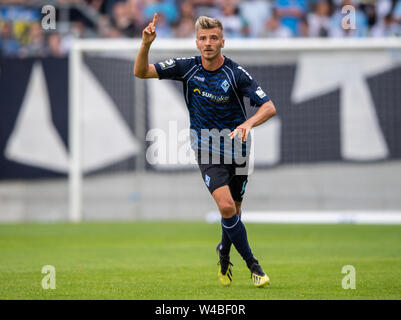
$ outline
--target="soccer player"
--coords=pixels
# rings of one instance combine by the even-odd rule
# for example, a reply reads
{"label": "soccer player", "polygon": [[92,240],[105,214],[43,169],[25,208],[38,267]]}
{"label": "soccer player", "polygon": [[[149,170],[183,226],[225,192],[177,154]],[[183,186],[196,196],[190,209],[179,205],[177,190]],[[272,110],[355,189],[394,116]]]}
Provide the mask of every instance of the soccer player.
{"label": "soccer player", "polygon": [[[230,249],[232,243],[248,266],[254,285],[261,288],[271,282],[253,255],[248,242],[245,227],[241,220],[241,206],[247,182],[247,173],[237,169],[247,169],[249,164],[247,139],[251,129],[265,122],[277,113],[272,102],[245,69],[221,53],[224,46],[223,26],[218,19],[203,16],[198,18],[195,25],[196,33],[196,45],[200,52],[200,56],[185,58],[176,58],[149,65],[148,54],[152,43],[156,37],[157,13],[150,24],[142,32],[142,42],[134,65],[134,76],[141,78],[153,78],[177,80],[182,82],[185,101],[189,112],[191,127],[191,146],[195,153],[203,179],[217,205],[221,215],[222,238],[216,249],[219,257],[219,265],[218,276],[222,285],[227,287],[232,281],[232,264],[230,260]],[[249,98],[253,106],[258,108],[257,112],[247,119],[243,96]],[[219,148],[209,142],[217,134],[218,138],[223,137],[218,133],[225,132],[224,142],[218,139]],[[244,153],[244,146],[246,155],[244,162],[236,155]],[[239,154],[235,144],[238,140],[241,147]],[[210,136],[205,136],[206,131]]]}

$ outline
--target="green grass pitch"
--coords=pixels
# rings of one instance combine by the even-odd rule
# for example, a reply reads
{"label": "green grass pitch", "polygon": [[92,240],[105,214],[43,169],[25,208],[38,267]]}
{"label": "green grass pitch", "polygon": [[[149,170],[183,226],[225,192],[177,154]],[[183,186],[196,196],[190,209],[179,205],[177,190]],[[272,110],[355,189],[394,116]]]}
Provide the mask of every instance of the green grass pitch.
{"label": "green grass pitch", "polygon": [[[234,278],[232,285],[226,288],[220,286],[217,276],[217,258],[215,247],[220,238],[220,225],[197,222],[140,222],[132,223],[35,224],[0,225],[0,299],[205,299],[356,299],[401,299],[401,226],[347,225],[316,225],[246,224],[250,244],[254,253],[271,280],[271,286],[267,288],[256,288],[252,285],[249,271],[237,252],[233,250],[231,256]],[[41,272],[43,265],[53,265],[56,270],[56,289],[44,290],[41,285],[44,276]],[[353,265],[356,271],[356,289],[343,290],[341,283],[344,276],[341,271],[344,265]]]}

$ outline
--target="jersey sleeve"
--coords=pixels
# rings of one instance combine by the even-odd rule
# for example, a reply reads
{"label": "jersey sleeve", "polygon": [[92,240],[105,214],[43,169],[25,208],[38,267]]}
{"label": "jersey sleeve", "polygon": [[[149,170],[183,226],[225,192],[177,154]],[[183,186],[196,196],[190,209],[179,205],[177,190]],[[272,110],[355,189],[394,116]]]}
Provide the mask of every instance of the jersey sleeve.
{"label": "jersey sleeve", "polygon": [[160,80],[164,79],[179,80],[183,80],[184,76],[191,67],[191,63],[193,59],[189,58],[175,58],[173,59],[169,59],[162,62],[156,63],[154,65],[158,74]]}
{"label": "jersey sleeve", "polygon": [[249,74],[246,70],[239,66],[239,69],[238,87],[242,94],[250,99],[250,105],[254,107],[259,107],[266,102],[270,100],[270,99],[260,86],[258,84]]}

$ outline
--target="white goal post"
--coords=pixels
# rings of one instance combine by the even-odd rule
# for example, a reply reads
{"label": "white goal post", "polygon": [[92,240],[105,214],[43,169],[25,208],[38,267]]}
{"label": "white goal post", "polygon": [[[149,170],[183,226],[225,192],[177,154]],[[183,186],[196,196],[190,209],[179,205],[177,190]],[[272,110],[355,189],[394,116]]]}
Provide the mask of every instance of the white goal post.
{"label": "white goal post", "polygon": [[[69,167],[69,220],[73,222],[80,222],[83,218],[82,193],[83,176],[82,159],[82,133],[81,128],[82,106],[82,96],[86,94],[83,92],[81,72],[84,62],[84,54],[88,53],[115,54],[123,53],[127,56],[131,56],[133,61],[140,46],[140,39],[126,39],[116,40],[92,39],[90,40],[75,40],[72,44],[69,56],[69,148],[70,152]],[[269,53],[294,52],[308,51],[312,52],[317,51],[329,52],[368,51],[401,49],[401,38],[382,38],[378,39],[368,38],[361,39],[227,39],[223,52],[229,55],[233,53],[249,54],[253,52],[258,52],[261,59],[263,59],[263,52]],[[195,53],[195,39],[157,39],[151,46],[151,52],[162,54],[167,51],[177,53],[177,57]],[[145,103],[137,102],[141,107],[136,108],[135,126],[137,139],[145,139],[144,114]],[[140,161],[136,164],[138,170],[144,170],[145,164]],[[143,82],[137,81],[137,90],[143,90]],[[148,61],[151,63],[156,61]]]}

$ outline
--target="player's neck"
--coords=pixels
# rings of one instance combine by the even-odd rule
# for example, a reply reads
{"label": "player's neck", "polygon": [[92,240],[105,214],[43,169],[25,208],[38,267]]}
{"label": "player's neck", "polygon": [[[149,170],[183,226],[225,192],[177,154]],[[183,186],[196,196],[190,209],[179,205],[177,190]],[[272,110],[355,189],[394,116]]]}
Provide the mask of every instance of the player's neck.
{"label": "player's neck", "polygon": [[221,53],[214,58],[212,59],[205,59],[202,55],[201,59],[203,68],[208,71],[214,71],[220,68],[223,64],[225,59],[223,55]]}

